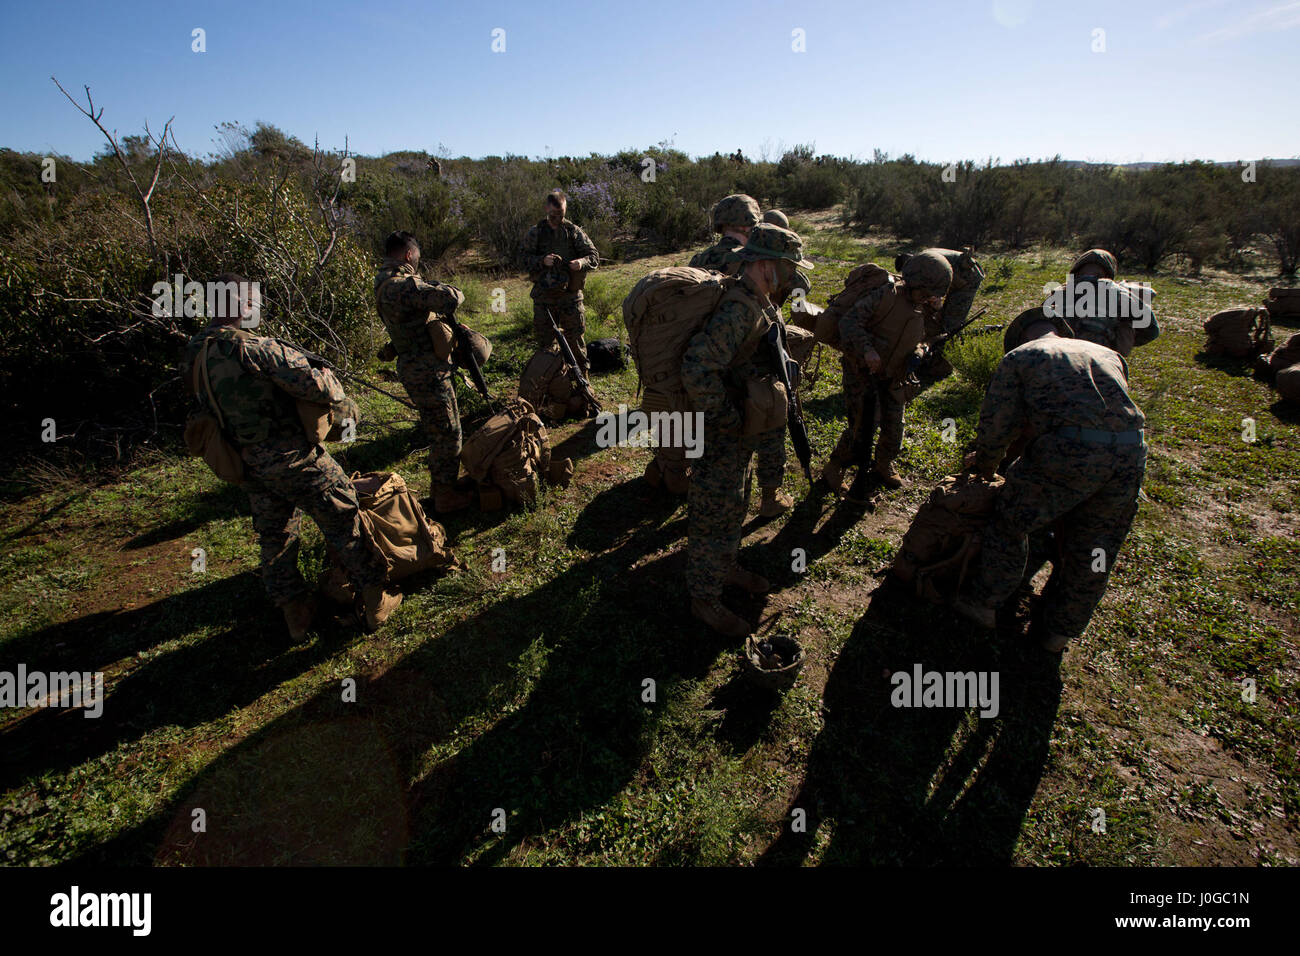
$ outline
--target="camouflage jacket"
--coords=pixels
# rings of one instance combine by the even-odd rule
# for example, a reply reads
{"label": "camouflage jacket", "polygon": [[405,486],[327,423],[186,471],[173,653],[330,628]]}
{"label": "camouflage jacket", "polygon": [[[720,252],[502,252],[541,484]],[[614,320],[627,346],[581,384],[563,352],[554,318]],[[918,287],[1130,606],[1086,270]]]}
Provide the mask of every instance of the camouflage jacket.
{"label": "camouflage jacket", "polygon": [[434,351],[433,342],[426,327],[428,323],[454,311],[464,301],[463,293],[449,284],[424,281],[410,263],[386,259],[375,277],[374,286],[377,310],[399,356],[423,355]]}
{"label": "camouflage jacket", "polygon": [[1044,311],[1063,311],[1068,322],[1078,334],[1090,330],[1094,336],[1109,339],[1120,354],[1127,357],[1133,348],[1148,344],[1159,336],[1160,329],[1156,313],[1138,285],[1101,278],[1074,279],[1074,302],[1067,302],[1066,286],[1049,296],[1044,305]]}
{"label": "camouflage jacket", "polygon": [[726,257],[737,249],[743,248],[744,243],[731,236],[724,235],[719,241],[695,254],[689,262],[690,267],[705,269],[722,272],[728,275],[735,275],[739,274],[742,264],[739,260],[728,261]]}
{"label": "camouflage jacket", "polygon": [[1037,436],[1071,426],[1107,432],[1130,431],[1144,427],[1144,415],[1126,391],[1127,366],[1123,358],[1110,348],[1082,340],[1048,336],[1025,343],[1006,354],[995,371],[982,404],[976,442],[976,471],[991,472],[998,466],[1011,443],[1024,431]]}
{"label": "camouflage jacket", "polygon": [[718,307],[689,342],[683,357],[681,378],[694,410],[711,417],[728,417],[728,409],[738,408],[746,381],[771,374],[773,362],[763,337],[772,324],[780,321],[780,312],[757,291],[749,277],[743,277],[725,294]]}
{"label": "camouflage jacket", "polygon": [[[563,295],[569,282],[571,272],[567,264],[570,260],[578,260],[583,271],[590,271],[597,268],[599,261],[598,252],[586,233],[572,221],[564,219],[559,229],[553,229],[547,220],[543,219],[530,229],[522,245],[521,254],[524,266],[534,283],[531,294],[533,298]],[[562,262],[547,268],[541,263],[550,253],[559,256]]]}
{"label": "camouflage jacket", "polygon": [[273,439],[304,436],[304,429],[297,411],[297,400],[326,405],[344,401],[344,390],[330,370],[313,368],[303,353],[272,338],[257,337],[231,326],[210,326],[192,338],[187,346],[182,377],[189,384],[201,407],[214,412],[196,362],[209,339],[214,343],[206,351],[208,379],[226,437],[241,447]]}

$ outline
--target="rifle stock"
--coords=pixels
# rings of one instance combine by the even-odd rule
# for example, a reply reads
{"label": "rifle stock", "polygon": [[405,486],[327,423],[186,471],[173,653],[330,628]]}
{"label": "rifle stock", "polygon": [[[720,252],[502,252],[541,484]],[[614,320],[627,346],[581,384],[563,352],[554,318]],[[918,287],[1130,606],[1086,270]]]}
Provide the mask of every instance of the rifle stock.
{"label": "rifle stock", "polygon": [[785,348],[784,331],[779,323],[774,323],[767,333],[767,340],[772,349],[777,374],[786,390],[788,403],[787,424],[793,448],[807,479],[812,482],[811,460],[812,456],[810,441],[803,418],[801,406],[797,392],[798,364],[790,358]]}
{"label": "rifle stock", "polygon": [[593,419],[601,410],[601,406],[588,381],[583,375],[571,347],[549,307],[546,310],[558,346],[569,370],[569,374],[588,405],[588,417]]}

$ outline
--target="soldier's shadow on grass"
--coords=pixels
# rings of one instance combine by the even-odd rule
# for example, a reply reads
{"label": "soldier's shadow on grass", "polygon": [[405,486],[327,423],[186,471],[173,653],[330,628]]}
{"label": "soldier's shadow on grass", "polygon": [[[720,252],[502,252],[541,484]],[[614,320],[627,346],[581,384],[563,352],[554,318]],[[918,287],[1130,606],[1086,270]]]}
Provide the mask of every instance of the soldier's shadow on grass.
{"label": "soldier's shadow on grass", "polygon": [[[357,674],[356,702],[345,702],[337,681],[221,754],[148,821],[83,854],[80,863],[177,861],[198,865],[260,863],[425,863],[497,862],[520,852],[542,831],[559,829],[607,803],[637,774],[674,686],[705,675],[725,643],[688,620],[679,558],[662,556],[674,538],[673,523],[628,514],[624,485],[598,494],[573,534],[587,546],[598,546],[613,531],[619,546],[570,568],[537,588],[505,597],[425,642],[380,674]],[[441,596],[451,603],[484,587],[484,577],[467,573],[448,577]],[[195,811],[202,809],[207,832],[194,833]]]}
{"label": "soldier's shadow on grass", "polygon": [[249,512],[247,496],[238,486],[222,481],[217,487],[203,494],[184,507],[184,517],[149,530],[130,539],[123,547],[128,550],[145,548],[182,538],[205,526],[210,522],[230,519]]}
{"label": "soldier's shadow on grass", "polygon": [[1203,350],[1197,352],[1194,357],[1197,363],[1209,369],[1216,370],[1235,377],[1251,377],[1255,375],[1254,364],[1254,358],[1237,358],[1232,356],[1211,354]]}
{"label": "soldier's shadow on grass", "polygon": [[[979,635],[946,611],[923,604],[891,582],[878,588],[831,671],[824,692],[825,726],[813,745],[803,786],[789,806],[782,834],[765,850],[760,862],[772,865],[799,864],[813,851],[819,827],[832,820],[833,830],[820,859],[827,864],[910,865],[1008,865],[1028,807],[1041,778],[1060,695],[1056,660],[1039,649]],[[998,716],[983,719],[971,711],[952,708],[905,708],[893,706],[891,673],[912,671],[917,663],[926,671],[998,671]],[[797,818],[806,822],[802,832],[791,825]]]}
{"label": "soldier's shadow on grass", "polygon": [[1280,421],[1292,424],[1300,424],[1300,402],[1280,398],[1269,407],[1270,412]]}
{"label": "soldier's shadow on grass", "polygon": [[[101,717],[85,718],[81,709],[40,708],[0,730],[0,746],[6,755],[0,790],[48,772],[60,772],[168,725],[193,727],[245,707],[279,684],[315,666],[357,631],[355,626],[319,614],[318,641],[287,648],[280,613],[265,600],[259,578],[252,574],[240,574],[133,609],[101,612],[48,627],[5,643],[0,651],[0,670],[13,671],[18,663],[25,664],[28,672],[105,671],[105,698]],[[207,637],[189,637],[206,624],[218,625]],[[167,644],[187,637],[188,642],[171,650]]]}

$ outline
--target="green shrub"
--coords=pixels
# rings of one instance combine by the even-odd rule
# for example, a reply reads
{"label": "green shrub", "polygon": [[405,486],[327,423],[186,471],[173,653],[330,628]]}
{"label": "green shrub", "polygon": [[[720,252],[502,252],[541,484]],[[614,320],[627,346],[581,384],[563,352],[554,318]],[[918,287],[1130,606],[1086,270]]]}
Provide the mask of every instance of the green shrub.
{"label": "green shrub", "polygon": [[1001,334],[963,336],[948,344],[943,353],[961,377],[981,394],[986,390],[994,372],[1003,357]]}

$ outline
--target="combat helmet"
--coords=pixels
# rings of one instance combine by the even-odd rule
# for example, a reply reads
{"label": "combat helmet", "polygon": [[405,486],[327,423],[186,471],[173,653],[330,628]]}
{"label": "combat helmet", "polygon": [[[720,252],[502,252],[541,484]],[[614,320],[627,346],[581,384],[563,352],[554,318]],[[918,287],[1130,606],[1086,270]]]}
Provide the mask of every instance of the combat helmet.
{"label": "combat helmet", "polygon": [[743,194],[732,194],[718,201],[710,212],[710,224],[713,231],[721,232],[728,227],[754,227],[759,221],[761,212],[758,203],[750,196]]}
{"label": "combat helmet", "polygon": [[926,251],[910,257],[902,265],[901,276],[909,288],[924,290],[934,296],[943,297],[948,293],[953,277],[952,267],[944,257],[932,251]]}
{"label": "combat helmet", "polygon": [[1074,337],[1074,331],[1065,318],[1051,314],[1051,312],[1043,307],[1033,307],[1023,311],[1012,320],[1004,334],[1003,346],[1004,354],[1023,344],[1025,333],[1029,327],[1040,322],[1049,322],[1054,325],[1058,336],[1069,338]]}
{"label": "combat helmet", "polygon": [[1086,266],[1092,264],[1100,266],[1103,270],[1106,278],[1114,280],[1117,274],[1117,261],[1115,256],[1105,249],[1095,248],[1087,251],[1077,258],[1069,270],[1069,274],[1073,275]]}
{"label": "combat helmet", "polygon": [[771,209],[764,212],[762,216],[762,221],[779,227],[785,229],[790,229],[790,225],[788,217],[779,209]]}
{"label": "combat helmet", "polygon": [[764,259],[783,259],[791,261],[801,268],[814,269],[814,264],[803,257],[802,239],[795,232],[767,223],[759,223],[752,228],[745,245],[729,253],[727,258],[732,261],[739,260],[748,262]]}

